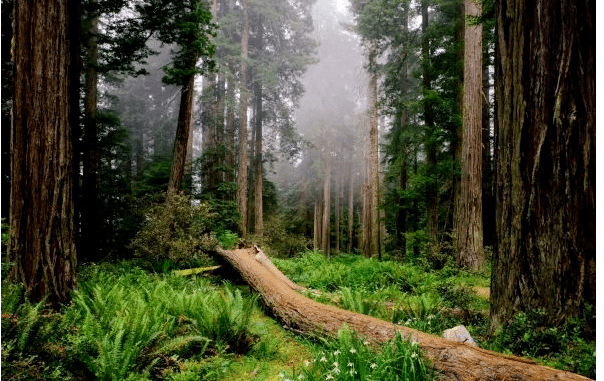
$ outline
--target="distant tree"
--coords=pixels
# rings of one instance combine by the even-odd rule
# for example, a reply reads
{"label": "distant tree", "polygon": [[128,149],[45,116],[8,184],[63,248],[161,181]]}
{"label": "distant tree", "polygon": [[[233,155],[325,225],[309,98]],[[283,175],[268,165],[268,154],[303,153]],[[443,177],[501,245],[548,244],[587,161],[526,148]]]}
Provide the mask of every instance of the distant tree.
{"label": "distant tree", "polygon": [[247,116],[248,102],[247,79],[248,64],[249,20],[248,12],[249,8],[248,0],[243,0],[243,18],[241,34],[241,61],[240,84],[240,118],[239,141],[239,151],[237,179],[237,204],[240,217],[240,222],[239,229],[242,236],[246,236],[248,232],[247,227],[247,186],[248,162],[247,153],[248,135]]}
{"label": "distant tree", "polygon": [[596,167],[596,93],[595,89],[596,61],[596,1],[569,1],[532,3],[524,0],[502,0],[497,4],[498,47],[500,58],[497,63],[499,78],[496,88],[498,129],[496,144],[496,164],[497,234],[493,256],[491,294],[491,327],[496,327],[506,322],[517,311],[544,309],[548,320],[559,324],[581,311],[585,303],[596,305],[596,211],[595,207]]}
{"label": "distant tree", "polygon": [[[482,59],[482,24],[475,25],[466,21],[464,42],[465,46],[463,124],[463,129],[460,161],[461,165],[461,177],[459,189],[459,201],[457,205],[457,264],[461,267],[466,267],[474,271],[481,271],[484,267],[482,208],[482,166],[483,162],[482,149],[482,120],[483,116],[482,97],[482,76],[483,72]],[[474,0],[465,0],[465,14],[475,18],[480,15],[480,10]]]}
{"label": "distant tree", "polygon": [[9,261],[15,264],[11,272],[12,279],[23,283],[28,297],[35,302],[45,298],[56,307],[69,301],[71,291],[76,285],[76,273],[77,261],[75,241],[76,235],[74,197],[74,178],[78,167],[74,163],[74,130],[79,123],[79,37],[80,19],[78,2],[66,0],[55,0],[43,2],[28,2],[18,1],[14,3],[14,52],[15,74],[13,103],[11,193]]}

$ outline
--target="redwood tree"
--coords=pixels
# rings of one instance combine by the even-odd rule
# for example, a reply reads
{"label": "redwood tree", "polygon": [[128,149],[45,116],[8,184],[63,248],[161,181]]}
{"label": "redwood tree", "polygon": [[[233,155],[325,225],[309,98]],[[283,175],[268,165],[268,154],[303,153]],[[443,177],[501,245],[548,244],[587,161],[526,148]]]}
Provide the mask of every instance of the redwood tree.
{"label": "redwood tree", "polygon": [[[482,79],[482,26],[466,24],[465,30],[464,65],[464,92],[462,144],[460,161],[461,167],[461,175],[459,191],[457,234],[457,265],[476,271],[481,271],[484,267],[483,233],[482,218]],[[479,16],[480,11],[475,0],[465,0],[465,13],[469,16]]]}
{"label": "redwood tree", "polygon": [[76,286],[76,268],[77,262],[75,242],[74,179],[76,173],[74,164],[73,131],[78,126],[79,74],[79,14],[77,2],[68,0],[51,0],[43,2],[14,2],[14,60],[15,68],[11,149],[12,153],[9,261],[15,264],[11,272],[11,278],[24,284],[27,296],[34,301],[41,300],[45,296],[55,307],[69,300],[70,290]]}
{"label": "redwood tree", "polygon": [[564,0],[557,2],[517,0],[500,0],[497,9],[499,64],[498,72],[502,79],[497,86],[497,107],[498,129],[497,137],[496,222],[496,242],[493,255],[491,315],[493,327],[506,322],[514,312],[545,308],[547,317],[554,323],[560,323],[581,310],[585,302],[595,306],[596,211],[595,206],[596,166],[595,155],[596,104],[595,99],[596,50],[595,37],[595,0],[578,1]]}

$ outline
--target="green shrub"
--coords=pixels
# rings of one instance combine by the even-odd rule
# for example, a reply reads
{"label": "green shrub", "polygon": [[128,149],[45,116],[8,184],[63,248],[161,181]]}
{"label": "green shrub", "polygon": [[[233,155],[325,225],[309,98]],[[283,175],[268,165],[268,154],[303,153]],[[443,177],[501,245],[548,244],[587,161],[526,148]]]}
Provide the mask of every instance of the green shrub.
{"label": "green shrub", "polygon": [[238,237],[237,233],[232,232],[229,230],[222,230],[217,233],[217,237],[218,243],[221,247],[228,250],[229,249],[234,249],[236,246],[238,242]]}
{"label": "green shrub", "polygon": [[436,287],[445,305],[451,308],[459,308],[463,310],[469,310],[476,297],[476,295],[473,289],[467,285],[458,283],[453,281],[443,281]]}
{"label": "green shrub", "polygon": [[152,261],[170,260],[176,262],[191,260],[194,256],[207,257],[206,252],[214,248],[217,243],[216,238],[212,232],[215,215],[211,213],[207,204],[193,205],[190,198],[182,195],[173,195],[169,202],[153,206],[147,211],[145,223],[132,242],[131,247],[134,251],[135,255]]}
{"label": "green shrub", "polygon": [[557,327],[547,323],[548,319],[545,310],[536,310],[516,313],[510,321],[498,330],[490,342],[490,349],[540,359],[550,366],[575,372],[595,379],[596,373],[596,359],[595,355],[596,347],[595,337],[590,330],[591,321],[594,317],[593,308],[588,305],[582,315],[570,319],[565,325]]}

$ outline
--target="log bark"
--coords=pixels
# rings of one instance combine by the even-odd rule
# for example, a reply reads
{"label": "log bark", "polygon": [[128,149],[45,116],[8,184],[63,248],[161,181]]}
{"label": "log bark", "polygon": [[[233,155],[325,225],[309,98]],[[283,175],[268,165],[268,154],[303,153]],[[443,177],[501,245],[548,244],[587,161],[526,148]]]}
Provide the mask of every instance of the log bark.
{"label": "log bark", "polygon": [[306,334],[325,336],[335,336],[344,323],[367,340],[375,343],[384,342],[392,338],[396,331],[418,343],[436,370],[442,372],[448,379],[463,380],[588,380],[585,377],[539,365],[530,360],[481,349],[474,346],[430,335],[401,325],[397,325],[372,317],[344,310],[316,302],[295,291],[301,288],[287,279],[270,261],[258,247],[228,251],[217,247],[217,253],[233,266],[247,283],[260,295],[262,300],[278,320],[287,327]]}

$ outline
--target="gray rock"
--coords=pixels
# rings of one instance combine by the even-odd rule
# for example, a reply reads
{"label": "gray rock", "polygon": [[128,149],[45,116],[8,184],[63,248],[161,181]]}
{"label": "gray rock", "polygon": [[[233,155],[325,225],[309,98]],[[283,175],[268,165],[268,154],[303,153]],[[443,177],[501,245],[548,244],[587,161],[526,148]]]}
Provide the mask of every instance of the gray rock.
{"label": "gray rock", "polygon": [[477,345],[467,330],[464,325],[460,325],[453,328],[445,330],[443,333],[444,338],[453,340],[477,346]]}

